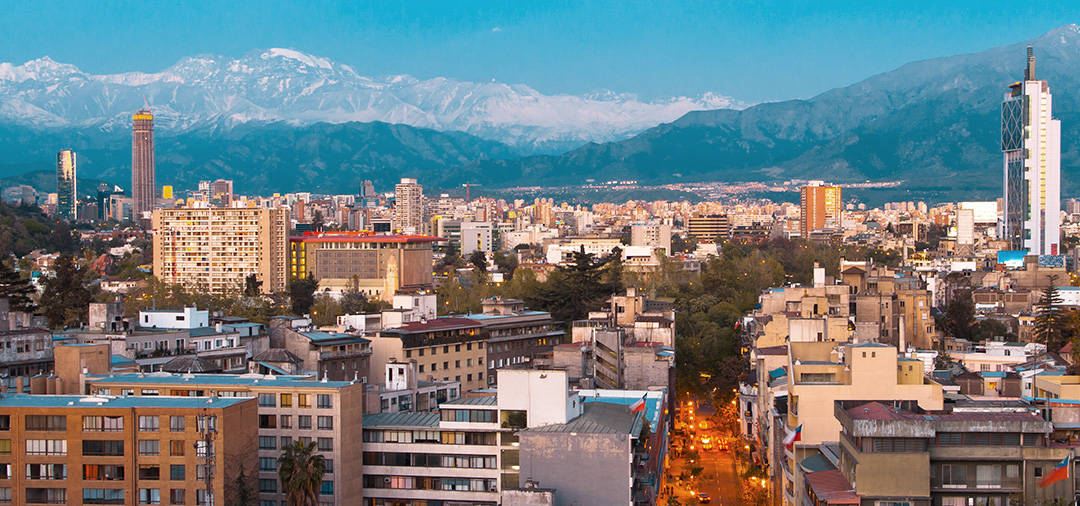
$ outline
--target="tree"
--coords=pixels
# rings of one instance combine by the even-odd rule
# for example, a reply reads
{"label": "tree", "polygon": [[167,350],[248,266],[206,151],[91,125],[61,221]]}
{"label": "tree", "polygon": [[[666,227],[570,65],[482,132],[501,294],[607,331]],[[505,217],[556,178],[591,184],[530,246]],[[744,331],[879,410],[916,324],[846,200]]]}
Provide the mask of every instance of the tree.
{"label": "tree", "polygon": [[531,307],[543,309],[552,313],[553,317],[558,320],[569,321],[581,319],[590,311],[598,309],[608,297],[620,289],[621,279],[616,285],[611,275],[606,275],[605,266],[611,259],[611,255],[603,260],[597,260],[594,255],[585,252],[583,248],[572,254],[570,265],[558,267],[532,296],[526,296],[526,303]]}
{"label": "tree", "polygon": [[330,295],[326,294],[321,294],[315,297],[311,309],[312,317],[314,325],[319,326],[327,326],[335,324],[339,315],[344,314],[342,310],[342,305]]}
{"label": "tree", "polygon": [[1039,302],[1035,305],[1036,315],[1034,324],[1033,335],[1037,341],[1046,345],[1049,351],[1058,351],[1065,343],[1065,316],[1059,306],[1062,300],[1056,286],[1056,276],[1051,276],[1048,285],[1044,290]]}
{"label": "tree", "polygon": [[8,299],[9,309],[13,311],[32,312],[37,308],[31,297],[36,291],[27,279],[20,277],[18,273],[4,262],[0,260],[0,297],[5,297]]}
{"label": "tree", "polygon": [[318,287],[318,282],[310,275],[305,278],[292,278],[288,288],[291,304],[291,309],[294,314],[299,315],[307,314],[314,302],[314,294]]}
{"label": "tree", "polygon": [[318,496],[325,470],[325,459],[320,455],[316,453],[316,443],[297,440],[285,447],[278,461],[280,479],[283,491],[290,506],[318,506]]}
{"label": "tree", "polygon": [[88,304],[92,301],[92,293],[83,284],[86,268],[78,266],[70,255],[62,254],[56,258],[53,268],[54,274],[45,280],[44,288],[41,298],[42,311],[51,328],[59,328],[76,326],[86,321],[88,308]]}
{"label": "tree", "polygon": [[478,273],[485,274],[487,273],[488,266],[486,254],[484,251],[478,250],[474,250],[469,256],[468,262],[475,268]]}
{"label": "tree", "polygon": [[251,484],[251,479],[246,473],[242,463],[239,468],[239,472],[235,479],[234,484],[233,497],[229,504],[237,506],[255,506],[257,499],[257,494]]}
{"label": "tree", "polygon": [[324,218],[322,214],[321,210],[316,209],[313,215],[311,226],[314,231],[322,231],[324,227]]}
{"label": "tree", "polygon": [[955,293],[953,298],[948,304],[939,326],[944,330],[946,334],[958,338],[971,339],[972,335],[972,327],[974,320],[974,306],[971,290],[960,290]]}
{"label": "tree", "polygon": [[518,264],[518,260],[516,254],[511,253],[507,254],[500,252],[496,252],[493,256],[493,260],[500,272],[504,273],[505,278],[508,279],[513,276]]}
{"label": "tree", "polygon": [[256,274],[251,274],[245,277],[244,295],[249,297],[254,296],[260,295],[262,282],[258,280]]}

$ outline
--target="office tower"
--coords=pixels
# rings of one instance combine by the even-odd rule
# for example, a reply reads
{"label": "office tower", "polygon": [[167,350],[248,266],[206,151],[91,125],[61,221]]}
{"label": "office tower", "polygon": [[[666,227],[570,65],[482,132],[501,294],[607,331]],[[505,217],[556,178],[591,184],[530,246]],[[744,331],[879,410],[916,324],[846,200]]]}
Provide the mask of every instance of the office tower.
{"label": "office tower", "polygon": [[422,187],[415,178],[402,178],[400,183],[395,186],[394,225],[395,230],[402,232],[417,234],[423,233],[423,198]]}
{"label": "office tower", "polygon": [[376,195],[373,184],[371,180],[365,180],[361,183],[360,194],[360,198],[371,198],[376,197]]}
{"label": "office tower", "polygon": [[730,233],[730,223],[727,215],[719,214],[720,215],[694,216],[687,219],[687,234],[699,241],[715,242],[719,238],[727,237]]}
{"label": "office tower", "polygon": [[218,179],[209,184],[209,192],[210,200],[217,205],[225,207],[230,206],[233,199],[233,181],[231,180]]}
{"label": "office tower", "polygon": [[218,294],[236,292],[244,289],[246,276],[255,275],[263,293],[275,293],[284,290],[286,285],[286,255],[288,224],[288,208],[212,208],[191,208],[157,209],[152,214],[154,250],[154,274],[165,284],[180,284],[188,288]]}
{"label": "office tower", "polygon": [[1002,238],[1008,240],[1013,250],[1024,250],[1037,255],[1059,255],[1060,201],[1060,121],[1052,118],[1052,98],[1047,81],[1035,79],[1035,58],[1029,45],[1024,80],[1011,84],[1001,105],[1001,146],[1004,162],[1003,188],[1004,192],[1004,216],[1002,224]]}
{"label": "office tower", "polygon": [[836,228],[841,226],[841,208],[842,194],[840,186],[828,186],[821,182],[813,182],[809,185],[801,188],[801,233],[804,238],[809,237],[811,232],[828,228]]}
{"label": "office tower", "polygon": [[77,194],[76,169],[76,153],[68,148],[58,152],[56,169],[57,191],[57,218],[61,220],[72,221],[76,220]]}
{"label": "office tower", "polygon": [[155,179],[153,116],[149,109],[143,109],[136,112],[132,117],[132,180],[133,220],[137,221],[148,217],[148,213],[154,209],[156,184]]}

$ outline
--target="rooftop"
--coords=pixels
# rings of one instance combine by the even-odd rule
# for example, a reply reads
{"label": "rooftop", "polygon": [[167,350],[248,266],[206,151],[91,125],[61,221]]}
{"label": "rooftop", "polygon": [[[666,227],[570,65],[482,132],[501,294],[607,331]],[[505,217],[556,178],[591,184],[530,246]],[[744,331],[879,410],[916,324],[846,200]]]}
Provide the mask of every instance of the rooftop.
{"label": "rooftop", "polygon": [[370,340],[359,336],[335,332],[319,331],[309,331],[307,332],[298,332],[303,336],[314,342],[347,341],[354,342],[370,342]]}
{"label": "rooftop", "polygon": [[624,434],[637,435],[641,428],[641,417],[636,413],[632,413],[627,405],[602,401],[585,403],[583,414],[564,424],[556,424],[540,426],[527,429],[524,432],[545,433],[576,433],[599,434]]}
{"label": "rooftop", "polygon": [[89,379],[94,384],[154,384],[177,385],[212,386],[277,386],[293,388],[343,388],[354,383],[350,381],[320,381],[311,376],[291,376],[248,374],[184,374],[156,372],[152,373],[129,373]]}
{"label": "rooftop", "polygon": [[325,233],[317,235],[290,236],[290,241],[299,242],[328,243],[339,243],[343,242],[358,243],[430,243],[446,240],[438,237],[421,235],[389,234],[381,235],[377,234],[363,235],[343,234]]}
{"label": "rooftop", "polygon": [[478,396],[476,397],[463,397],[451,401],[440,403],[440,407],[445,406],[457,406],[461,405],[472,406],[497,406],[497,396]]}
{"label": "rooftop", "polygon": [[470,328],[483,326],[480,322],[469,318],[455,317],[443,317],[439,318],[417,322],[411,322],[404,325],[387,331],[389,333],[415,333],[439,330],[462,328]]}
{"label": "rooftop", "polygon": [[404,428],[423,427],[439,427],[440,414],[436,412],[400,412],[396,413],[383,413],[363,415],[363,428],[375,428],[380,427],[393,428],[400,427]]}
{"label": "rooftop", "polygon": [[224,408],[248,401],[252,398],[192,397],[145,396],[99,396],[53,395],[8,394],[0,398],[0,408],[29,407],[84,407],[107,408]]}

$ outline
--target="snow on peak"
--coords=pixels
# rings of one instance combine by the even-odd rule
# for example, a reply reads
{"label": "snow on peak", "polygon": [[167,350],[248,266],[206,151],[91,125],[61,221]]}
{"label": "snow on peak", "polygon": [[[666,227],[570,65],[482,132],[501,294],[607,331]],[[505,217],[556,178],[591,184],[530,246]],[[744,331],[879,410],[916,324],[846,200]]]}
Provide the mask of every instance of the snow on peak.
{"label": "snow on peak", "polygon": [[329,70],[333,68],[331,61],[325,58],[313,56],[302,52],[291,49],[279,48],[270,48],[260,55],[262,59],[269,59],[277,57],[295,60],[307,66],[321,68]]}
{"label": "snow on peak", "polygon": [[73,74],[81,74],[80,70],[73,65],[59,63],[46,56],[28,61],[21,65],[16,66],[9,63],[0,63],[0,81],[5,80],[19,82],[31,80],[36,81],[44,81],[53,80]]}

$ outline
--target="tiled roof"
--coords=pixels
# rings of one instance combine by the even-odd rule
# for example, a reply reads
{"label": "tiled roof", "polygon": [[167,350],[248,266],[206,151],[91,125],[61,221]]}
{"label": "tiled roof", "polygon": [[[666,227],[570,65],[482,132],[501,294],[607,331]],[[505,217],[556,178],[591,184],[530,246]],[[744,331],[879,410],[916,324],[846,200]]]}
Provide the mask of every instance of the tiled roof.
{"label": "tiled roof", "polygon": [[829,504],[860,504],[860,498],[854,491],[854,487],[847,481],[841,471],[834,469],[809,473],[805,476],[816,498]]}

